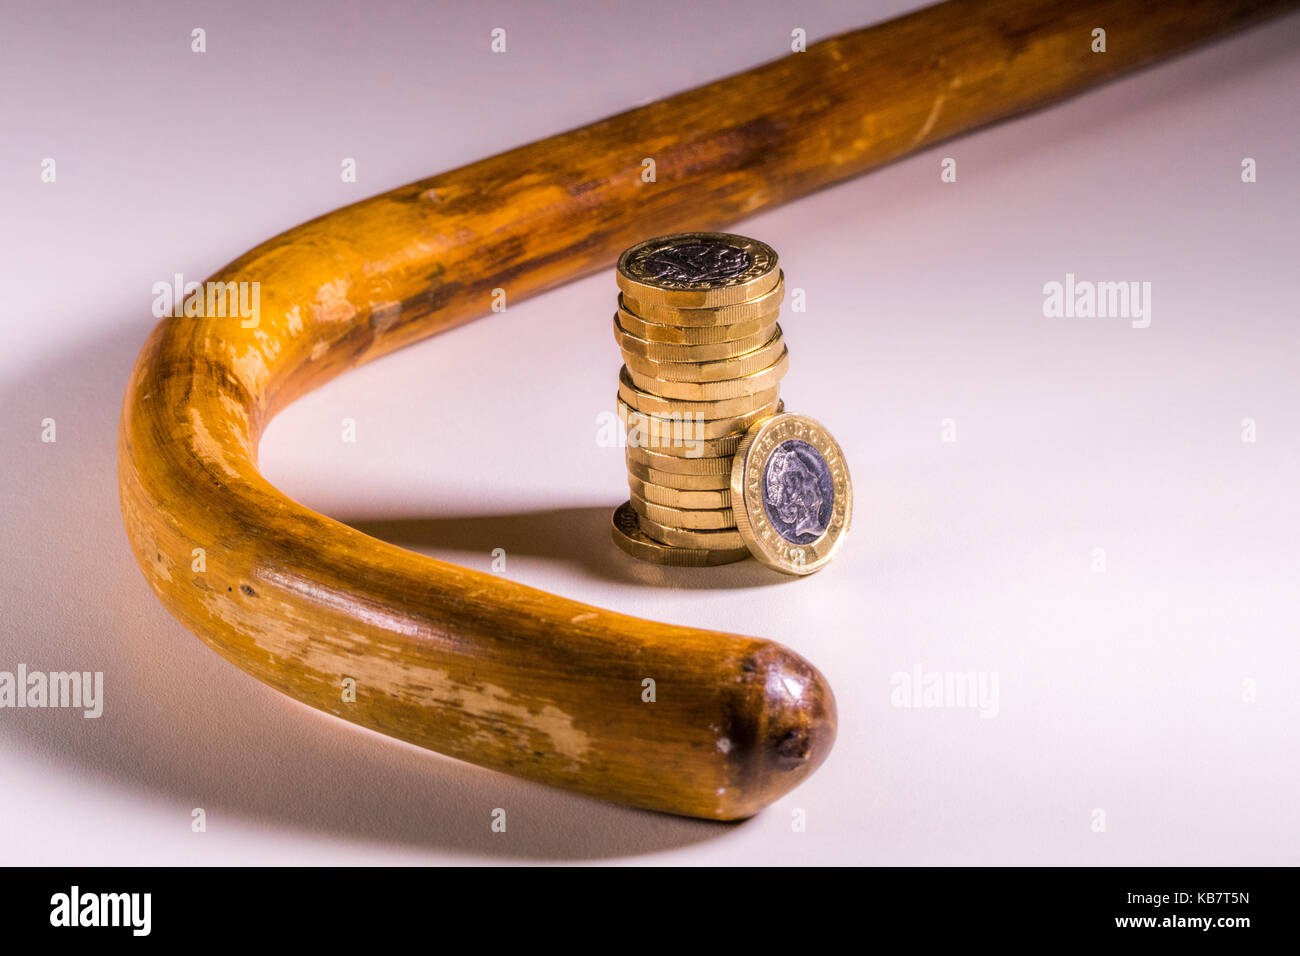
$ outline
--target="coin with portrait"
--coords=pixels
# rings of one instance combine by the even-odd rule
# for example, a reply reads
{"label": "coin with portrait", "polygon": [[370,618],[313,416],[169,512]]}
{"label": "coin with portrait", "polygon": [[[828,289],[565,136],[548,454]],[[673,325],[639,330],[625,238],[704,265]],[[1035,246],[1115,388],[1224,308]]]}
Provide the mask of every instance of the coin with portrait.
{"label": "coin with portrait", "polygon": [[821,424],[801,414],[779,414],[753,424],[736,450],[731,473],[732,506],[738,532],[757,560],[784,573],[803,575],[819,570],[834,557],[848,532],[852,515],[852,489],[847,465],[840,447]]}

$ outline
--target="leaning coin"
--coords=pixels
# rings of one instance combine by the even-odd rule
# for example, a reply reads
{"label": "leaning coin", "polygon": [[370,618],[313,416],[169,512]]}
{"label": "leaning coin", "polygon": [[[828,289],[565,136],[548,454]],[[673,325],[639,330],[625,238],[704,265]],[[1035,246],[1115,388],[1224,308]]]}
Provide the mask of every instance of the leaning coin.
{"label": "leaning coin", "polygon": [[641,560],[662,566],[700,567],[721,565],[743,560],[751,556],[745,547],[725,549],[683,548],[665,544],[651,538],[641,530],[638,517],[629,502],[624,502],[613,514],[611,536],[615,544],[625,552]]}
{"label": "leaning coin", "polygon": [[764,340],[771,335],[777,324],[778,312],[773,312],[769,315],[725,326],[689,327],[649,322],[621,307],[616,311],[616,319],[623,330],[639,338],[656,343],[693,346],[728,343],[766,332]]}
{"label": "leaning coin", "polygon": [[666,526],[642,514],[638,514],[638,521],[642,530],[654,539],[677,547],[702,548],[709,550],[723,550],[744,546],[743,540],[735,529],[721,530],[692,530]]}
{"label": "leaning coin", "polygon": [[785,288],[782,275],[773,288],[757,297],[730,305],[711,308],[680,308],[655,304],[627,294],[620,295],[620,304],[622,308],[648,322],[691,328],[732,325],[778,315],[784,296]]}
{"label": "leaning coin", "polygon": [[630,499],[634,510],[640,515],[668,527],[690,530],[734,530],[736,525],[730,509],[685,509],[662,505],[648,501],[633,492]]}
{"label": "leaning coin", "polygon": [[719,381],[699,382],[670,381],[643,375],[625,365],[632,383],[641,390],[648,391],[661,397],[683,401],[716,402],[764,392],[777,387],[788,370],[789,364],[788,351],[783,347],[775,361],[760,370],[738,377]]}
{"label": "leaning coin", "polygon": [[746,302],[772,289],[780,279],[777,254],[770,246],[757,240],[733,234],[700,232],[669,235],[643,241],[623,252],[617,263],[616,278],[621,291],[638,301],[650,304],[682,308],[711,308]]}
{"label": "leaning coin", "polygon": [[664,417],[690,415],[694,421],[723,419],[743,415],[775,402],[779,395],[779,380],[767,390],[716,401],[690,401],[667,397],[642,389],[635,384],[625,365],[620,372],[619,397],[634,410],[648,414]]}
{"label": "leaning coin", "polygon": [[754,424],[734,456],[731,478],[732,505],[739,533],[758,561],[788,574],[807,575],[825,566],[839,549],[850,527],[852,514],[852,485],[842,450],[822,425],[804,415],[781,414]]}
{"label": "leaning coin", "polygon": [[615,340],[625,355],[631,354],[654,362],[705,362],[723,360],[739,356],[758,348],[770,340],[772,335],[780,331],[780,326],[762,328],[757,333],[730,341],[707,344],[687,345],[656,342],[638,337],[623,329],[616,314],[614,321]]}
{"label": "leaning coin", "polygon": [[[672,508],[689,509],[731,509],[731,497],[729,488],[713,490],[684,490],[647,482],[630,473],[628,479],[629,486],[634,498],[638,497],[648,502]],[[734,521],[728,521],[726,526],[734,526]]]}
{"label": "leaning coin", "polygon": [[725,359],[714,360],[692,359],[681,361],[665,361],[653,360],[624,350],[622,354],[626,366],[637,375],[669,382],[714,382],[746,376],[768,367],[779,358],[785,346],[782,334],[778,326],[777,332],[757,348]]}

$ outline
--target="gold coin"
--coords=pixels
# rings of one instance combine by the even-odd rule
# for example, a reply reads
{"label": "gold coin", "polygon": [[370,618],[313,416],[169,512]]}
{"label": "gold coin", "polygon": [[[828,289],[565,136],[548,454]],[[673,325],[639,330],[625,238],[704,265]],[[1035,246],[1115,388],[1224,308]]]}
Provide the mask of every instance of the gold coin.
{"label": "gold coin", "polygon": [[681,452],[668,452],[690,456],[695,442],[742,436],[754,422],[768,415],[779,413],[785,409],[782,400],[741,415],[718,419],[705,419],[686,414],[651,415],[631,408],[619,396],[616,400],[617,414],[631,440],[633,430],[637,433],[637,445],[656,449],[681,448]]}
{"label": "gold coin", "polygon": [[626,462],[629,476],[660,487],[685,491],[716,491],[730,488],[730,474],[698,475],[686,475],[658,470],[630,460]]}
{"label": "gold coin", "polygon": [[774,320],[778,314],[783,301],[785,288],[782,274],[772,289],[755,298],[725,306],[712,308],[682,308],[660,305],[640,300],[635,295],[620,294],[620,307],[647,322],[689,328],[727,326],[769,317]]}
{"label": "gold coin", "polygon": [[686,327],[649,322],[621,307],[615,313],[619,324],[624,331],[644,340],[656,343],[693,346],[728,343],[747,338],[766,332],[764,340],[771,335],[776,326],[778,315],[775,311],[768,315],[726,326]]}
{"label": "gold coin", "polygon": [[846,537],[852,518],[852,487],[846,461],[839,446],[821,424],[803,415],[780,414],[756,423],[746,435],[734,457],[731,478],[731,499],[739,533],[758,561],[787,574],[805,575],[820,569],[832,559]]}
{"label": "gold coin", "polygon": [[673,527],[659,523],[643,514],[637,514],[638,522],[642,530],[652,538],[665,544],[686,548],[702,548],[706,550],[726,550],[745,546],[743,540],[735,528],[719,530],[695,530]]}
{"label": "gold coin", "polygon": [[749,375],[768,367],[779,358],[784,348],[784,341],[778,325],[777,332],[758,348],[727,359],[713,361],[695,360],[665,362],[652,360],[623,351],[624,364],[636,375],[649,377],[666,382],[715,382]]}
{"label": "gold coin", "polygon": [[628,439],[628,446],[643,448],[663,454],[681,458],[712,458],[733,456],[743,437],[743,433],[717,439],[696,439],[690,436],[689,429],[680,439],[665,435],[649,435],[629,428]]}
{"label": "gold coin", "polygon": [[630,446],[626,448],[626,457],[629,463],[634,462],[644,467],[672,473],[688,475],[719,475],[730,474],[734,456],[708,457],[681,457],[668,455],[642,448]]}
{"label": "gold coin", "polygon": [[614,318],[615,339],[624,355],[632,354],[654,362],[703,362],[727,359],[742,355],[765,344],[776,333],[780,331],[779,325],[764,327],[754,334],[733,340],[715,343],[690,345],[657,342],[635,336],[621,327],[617,313]]}
{"label": "gold coin", "polygon": [[684,308],[712,308],[740,303],[753,299],[772,289],[780,279],[777,254],[770,246],[757,240],[733,234],[697,232],[661,236],[641,242],[624,251],[617,262],[616,275],[619,288],[630,297],[647,304]]}
{"label": "gold coin", "polygon": [[[629,486],[634,498],[639,498],[651,503],[672,508],[690,509],[731,509],[731,499],[729,487],[725,489],[701,490],[684,490],[645,481],[630,473],[628,478]],[[728,522],[727,526],[734,526],[734,520]]]}
{"label": "gold coin", "polygon": [[736,526],[730,509],[684,509],[661,505],[645,500],[633,492],[630,498],[633,508],[638,514],[664,526],[686,530],[734,530]]}
{"label": "gold coin", "polygon": [[691,401],[667,397],[642,389],[636,385],[626,367],[621,368],[618,396],[631,408],[642,413],[664,417],[690,415],[696,420],[716,420],[748,414],[776,401],[779,395],[779,377],[773,380],[772,386],[766,390],[725,399],[708,401]]}
{"label": "gold coin", "polygon": [[765,392],[778,387],[789,366],[788,351],[783,347],[776,361],[757,371],[738,377],[719,381],[699,382],[687,382],[667,381],[650,376],[642,375],[624,365],[634,386],[662,398],[699,402],[717,402]]}
{"label": "gold coin", "polygon": [[615,510],[612,521],[612,539],[617,546],[634,557],[650,563],[666,566],[693,567],[716,566],[735,562],[751,557],[747,548],[716,549],[675,547],[657,541],[645,534],[640,527],[638,517],[628,501]]}

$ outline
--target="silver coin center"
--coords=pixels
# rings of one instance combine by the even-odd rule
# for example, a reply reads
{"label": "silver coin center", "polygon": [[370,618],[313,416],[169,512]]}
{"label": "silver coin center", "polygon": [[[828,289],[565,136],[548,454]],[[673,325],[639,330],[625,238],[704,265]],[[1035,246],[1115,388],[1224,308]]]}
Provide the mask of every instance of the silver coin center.
{"label": "silver coin center", "polygon": [[829,467],[819,451],[808,442],[795,439],[781,443],[769,456],[765,465],[763,480],[763,504],[770,522],[781,537],[794,544],[806,545],[820,537],[829,527],[834,499],[834,483]]}
{"label": "silver coin center", "polygon": [[653,279],[687,283],[720,282],[736,278],[751,267],[753,260],[746,250],[726,244],[697,242],[688,244],[668,245],[648,254],[642,259],[641,266],[647,276]]}

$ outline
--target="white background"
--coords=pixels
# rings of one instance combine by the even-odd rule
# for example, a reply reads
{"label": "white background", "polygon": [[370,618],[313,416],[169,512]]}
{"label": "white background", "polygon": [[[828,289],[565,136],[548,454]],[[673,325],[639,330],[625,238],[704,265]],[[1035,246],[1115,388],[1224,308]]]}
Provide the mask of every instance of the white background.
{"label": "white background", "polygon": [[[1296,253],[1300,17],[1289,17],[1038,114],[960,139],[736,227],[777,247],[790,286],[806,289],[808,311],[783,317],[793,365],[782,390],[789,408],[823,420],[849,455],[857,501],[853,535],[833,565],[807,580],[787,580],[756,565],[666,573],[628,560],[607,541],[609,511],[627,497],[620,451],[596,445],[597,415],[612,408],[619,359],[610,331],[613,273],[594,276],[356,371],[297,403],[272,424],[261,446],[265,473],[293,498],[379,536],[486,571],[494,546],[507,549],[509,577],[583,601],[657,619],[779,639],[820,666],[837,692],[841,726],[831,758],[807,783],[743,826],[714,825],[616,807],[451,761],[317,713],[268,689],[209,652],[154,601],[128,550],[116,502],[115,429],[127,372],[150,327],[151,285],[178,272],[197,281],[264,238],[334,207],[782,55],[796,25],[814,39],[890,16],[908,4],[748,3],[738,23],[732,5],[482,4],[467,12],[433,6],[158,4],[7,8],[2,33],[0,404],[5,541],[0,669],[103,670],[108,701],[99,721],[62,711],[0,711],[0,862],[13,863],[839,862],[874,863],[1296,864],[1300,843],[1296,756],[1300,540]],[[1043,318],[1041,286],[1070,272],[1084,279],[1152,282],[1152,322]],[[999,713],[891,707],[891,674],[924,670],[996,672]],[[508,28],[508,54],[487,52],[492,27]],[[340,183],[341,158],[356,157],[360,183]],[[58,183],[41,184],[39,162],[56,157]],[[189,52],[193,26],[207,29],[207,54]],[[958,182],[940,183],[941,158],[957,159]],[[1241,183],[1240,161],[1257,159],[1259,182]],[[339,441],[343,417],[357,420],[357,444]],[[495,807],[508,810],[508,832],[489,832]],[[207,810],[207,832],[190,832],[193,807]],[[57,419],[57,443],[39,441],[45,417]],[[1258,441],[1242,442],[1244,418],[1256,420]],[[957,441],[941,442],[942,420],[955,421]],[[792,832],[793,810],[806,812],[807,833]]]}

